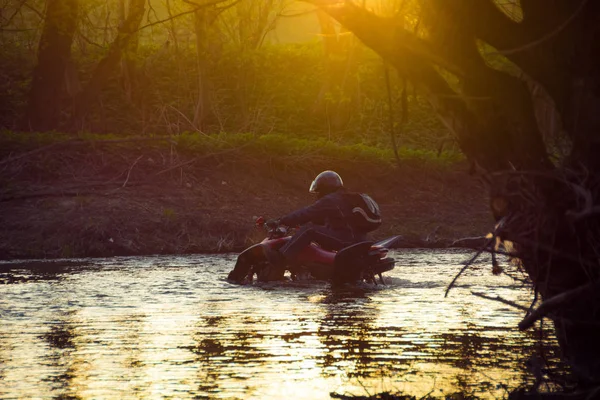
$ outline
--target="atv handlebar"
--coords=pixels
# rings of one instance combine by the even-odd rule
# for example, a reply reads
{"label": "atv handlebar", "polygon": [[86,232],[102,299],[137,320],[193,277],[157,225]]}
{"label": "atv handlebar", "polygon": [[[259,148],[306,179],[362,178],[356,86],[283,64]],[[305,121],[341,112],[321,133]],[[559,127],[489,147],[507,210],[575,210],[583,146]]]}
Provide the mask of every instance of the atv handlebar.
{"label": "atv handlebar", "polygon": [[270,219],[265,221],[264,217],[260,217],[256,218],[255,222],[257,227],[265,227],[268,234],[269,238],[276,238],[286,236],[288,233],[289,229],[290,228],[280,224],[279,219]]}
{"label": "atv handlebar", "polygon": [[256,226],[260,227],[265,226],[270,229],[274,229],[280,225],[279,220],[280,219],[270,219],[265,221],[264,217],[260,216],[255,219],[255,222]]}

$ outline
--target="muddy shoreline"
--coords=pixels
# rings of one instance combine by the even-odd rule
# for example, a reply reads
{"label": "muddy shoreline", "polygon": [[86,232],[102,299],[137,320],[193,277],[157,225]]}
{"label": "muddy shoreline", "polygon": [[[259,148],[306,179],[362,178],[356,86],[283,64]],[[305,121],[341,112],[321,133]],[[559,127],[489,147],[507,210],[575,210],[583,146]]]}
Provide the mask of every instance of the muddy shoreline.
{"label": "muddy shoreline", "polygon": [[190,151],[169,145],[146,142],[121,144],[111,141],[58,146],[54,145],[25,146],[11,142],[2,143],[0,210],[0,260],[77,258],[144,255],[236,252],[262,239],[264,232],[253,225],[254,217],[276,218],[313,201],[307,189],[315,174],[325,169],[333,169],[339,172],[350,189],[369,193],[381,206],[385,224],[371,236],[375,240],[394,235],[404,235],[398,247],[448,247],[455,239],[485,235],[493,223],[487,207],[486,189],[467,173],[467,166],[462,162],[446,165],[410,160],[398,165],[361,159],[335,159],[330,157],[260,154],[243,147],[216,152],[210,149]]}

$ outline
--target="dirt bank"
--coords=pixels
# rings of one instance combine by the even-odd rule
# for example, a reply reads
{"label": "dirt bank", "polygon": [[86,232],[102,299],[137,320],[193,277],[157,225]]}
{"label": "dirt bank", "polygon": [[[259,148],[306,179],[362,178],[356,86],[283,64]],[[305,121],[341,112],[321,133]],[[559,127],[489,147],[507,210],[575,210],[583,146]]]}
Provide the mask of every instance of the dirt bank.
{"label": "dirt bank", "polygon": [[0,173],[0,259],[77,257],[236,251],[261,238],[262,233],[253,226],[253,216],[278,217],[313,200],[307,189],[314,175],[324,169],[335,169],[341,174],[349,188],[370,193],[380,204],[385,221],[381,229],[373,234],[375,239],[394,234],[405,235],[407,245],[429,236],[445,243],[457,238],[484,234],[492,225],[484,190],[468,175],[464,164],[456,163],[451,166],[416,160],[406,161],[399,167],[388,163],[312,154],[302,156],[276,153],[259,147],[244,146],[216,149],[182,149],[177,143],[161,140],[124,140],[86,141],[72,140],[50,144],[33,141],[19,141],[3,139],[1,144]]}

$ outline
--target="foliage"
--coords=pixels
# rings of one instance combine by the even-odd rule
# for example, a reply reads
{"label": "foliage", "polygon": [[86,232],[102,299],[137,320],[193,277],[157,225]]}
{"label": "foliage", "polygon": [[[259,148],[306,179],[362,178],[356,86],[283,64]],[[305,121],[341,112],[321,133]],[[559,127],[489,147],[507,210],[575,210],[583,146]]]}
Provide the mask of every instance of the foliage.
{"label": "foliage", "polygon": [[[278,132],[290,136],[308,138],[325,138],[346,144],[359,143],[381,147],[390,147],[389,109],[381,59],[368,49],[358,48],[358,67],[356,74],[358,101],[349,102],[349,119],[341,130],[332,130],[327,111],[323,112],[316,104],[324,80],[322,44],[318,40],[305,43],[266,44],[258,49],[241,54],[236,47],[224,45],[217,56],[209,58],[207,77],[212,91],[211,98],[215,117],[202,131],[208,133],[231,132],[251,132],[255,133]],[[115,74],[103,89],[98,102],[86,119],[82,129],[90,132],[144,135],[165,133],[174,134],[198,129],[193,122],[199,92],[196,53],[194,48],[181,45],[177,48],[171,43],[160,46],[154,43],[143,43],[134,57],[137,63],[136,90],[132,99],[125,94],[123,78]],[[400,128],[400,106],[394,107],[398,143],[405,148],[435,151],[443,144],[452,150],[456,147],[423,97],[409,87],[407,123]],[[34,58],[30,51],[21,47],[1,48],[2,55],[1,70],[7,78],[0,87],[0,97],[4,99],[0,121],[2,128],[14,128],[23,112]],[[102,48],[88,46],[85,52],[74,51],[78,82],[85,83],[91,76],[93,69],[105,52]],[[63,123],[67,121],[71,111],[69,97],[59,100],[64,104]],[[392,76],[392,93],[400,93],[402,82],[396,76]],[[340,94],[330,91],[325,94],[326,102],[335,101]],[[394,94],[394,103],[400,103],[399,96]]]}

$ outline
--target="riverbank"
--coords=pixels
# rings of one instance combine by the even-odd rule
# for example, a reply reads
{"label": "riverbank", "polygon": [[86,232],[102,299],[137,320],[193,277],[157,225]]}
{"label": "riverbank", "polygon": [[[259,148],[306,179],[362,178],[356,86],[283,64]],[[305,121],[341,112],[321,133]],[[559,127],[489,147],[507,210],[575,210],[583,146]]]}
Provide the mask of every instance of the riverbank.
{"label": "riverbank", "polygon": [[255,138],[205,137],[201,136],[169,138],[75,138],[55,134],[31,135],[4,134],[0,139],[0,221],[0,259],[95,257],[156,254],[179,254],[238,251],[262,238],[264,233],[253,226],[254,216],[279,217],[314,200],[308,192],[308,186],[315,175],[326,168],[339,171],[350,189],[369,193],[381,206],[385,224],[371,236],[375,239],[398,234],[404,236],[403,247],[446,246],[456,239],[485,234],[492,224],[484,188],[467,173],[467,165],[462,161],[445,155],[438,159],[427,154],[404,152],[400,164],[366,147],[348,147],[325,144],[307,145],[302,142],[282,143],[283,139],[269,136]]}

